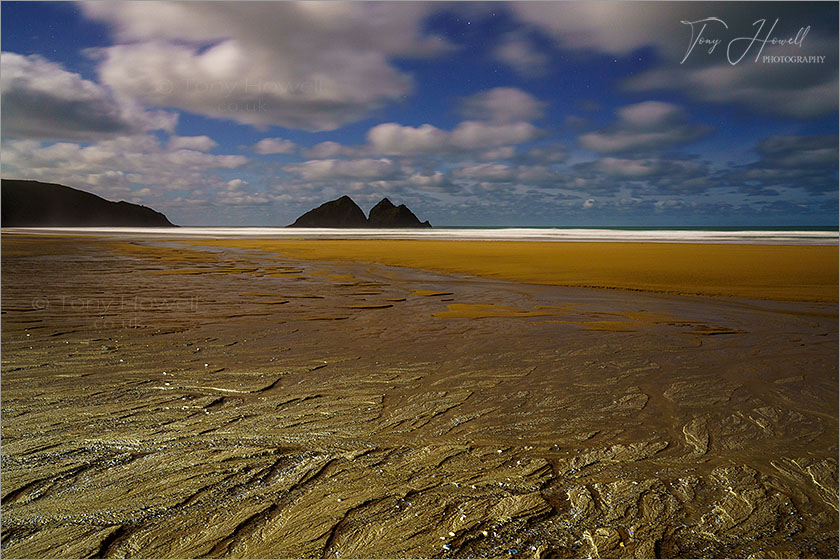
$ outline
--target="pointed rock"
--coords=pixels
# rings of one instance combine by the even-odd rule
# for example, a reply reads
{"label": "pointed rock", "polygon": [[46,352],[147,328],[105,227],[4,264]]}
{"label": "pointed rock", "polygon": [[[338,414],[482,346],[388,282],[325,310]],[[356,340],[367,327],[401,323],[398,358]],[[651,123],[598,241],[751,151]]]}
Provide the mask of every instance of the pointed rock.
{"label": "pointed rock", "polygon": [[384,198],[372,208],[369,214],[368,223],[369,227],[384,228],[427,228],[432,226],[428,221],[422,222],[418,219],[414,213],[403,204],[396,206],[387,198]]}
{"label": "pointed rock", "polygon": [[367,227],[367,220],[363,212],[351,198],[345,195],[335,200],[327,202],[299,217],[290,227],[333,228],[362,228]]}

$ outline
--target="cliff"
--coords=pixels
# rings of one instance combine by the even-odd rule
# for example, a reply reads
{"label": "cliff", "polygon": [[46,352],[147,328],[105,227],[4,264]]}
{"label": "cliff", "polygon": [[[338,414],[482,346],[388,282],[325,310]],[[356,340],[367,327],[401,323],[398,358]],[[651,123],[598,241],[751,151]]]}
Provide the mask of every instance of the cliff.
{"label": "cliff", "polygon": [[122,201],[112,202],[93,194],[63,185],[24,180],[1,179],[0,185],[1,207],[0,224],[5,227],[175,227],[164,214],[147,207]]}

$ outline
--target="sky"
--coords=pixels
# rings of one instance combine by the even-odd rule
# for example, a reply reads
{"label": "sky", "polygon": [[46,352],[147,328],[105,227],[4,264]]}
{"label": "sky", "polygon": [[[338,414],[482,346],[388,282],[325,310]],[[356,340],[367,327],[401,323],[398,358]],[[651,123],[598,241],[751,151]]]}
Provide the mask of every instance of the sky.
{"label": "sky", "polygon": [[346,193],[366,211],[385,196],[438,226],[747,226],[838,225],[838,4],[834,2],[122,2],[2,2],[0,22],[0,169],[2,177],[57,182],[106,197],[154,207],[179,225],[284,226],[309,209]]}

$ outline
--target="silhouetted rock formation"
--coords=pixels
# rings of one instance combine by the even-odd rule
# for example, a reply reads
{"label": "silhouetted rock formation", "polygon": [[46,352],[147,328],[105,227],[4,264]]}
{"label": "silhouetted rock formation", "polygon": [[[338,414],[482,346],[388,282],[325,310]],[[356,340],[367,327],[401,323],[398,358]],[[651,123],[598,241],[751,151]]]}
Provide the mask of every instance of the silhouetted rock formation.
{"label": "silhouetted rock formation", "polygon": [[335,228],[429,228],[433,226],[427,221],[422,223],[405,205],[395,206],[386,197],[371,209],[368,219],[354,201],[347,196],[343,197],[323,204],[299,217],[290,227]]}
{"label": "silhouetted rock formation", "polygon": [[147,207],[122,201],[112,202],[90,193],[62,185],[25,180],[1,179],[0,186],[2,211],[0,217],[0,223],[5,227],[176,227],[161,213]]}
{"label": "silhouetted rock formation", "polygon": [[387,198],[383,198],[380,202],[375,205],[370,211],[368,218],[368,227],[391,228],[426,228],[431,227],[429,221],[421,222],[414,213],[403,204],[396,206]]}
{"label": "silhouetted rock formation", "polygon": [[290,227],[333,228],[362,228],[367,227],[367,220],[363,212],[355,202],[346,195],[336,200],[330,201],[300,216]]}

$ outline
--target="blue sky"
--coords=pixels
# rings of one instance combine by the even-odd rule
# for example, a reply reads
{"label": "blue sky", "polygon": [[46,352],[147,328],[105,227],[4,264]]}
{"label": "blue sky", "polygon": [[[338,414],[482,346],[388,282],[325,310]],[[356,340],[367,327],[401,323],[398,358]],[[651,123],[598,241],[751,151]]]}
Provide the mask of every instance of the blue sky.
{"label": "blue sky", "polygon": [[[837,225],[838,165],[837,3],[794,2],[308,3],[147,2],[43,3],[2,2],[2,176],[50,181],[154,207],[181,225],[285,225],[316,205],[347,193],[366,211],[385,195],[439,226],[490,226]],[[690,50],[692,35],[704,38]]]}

